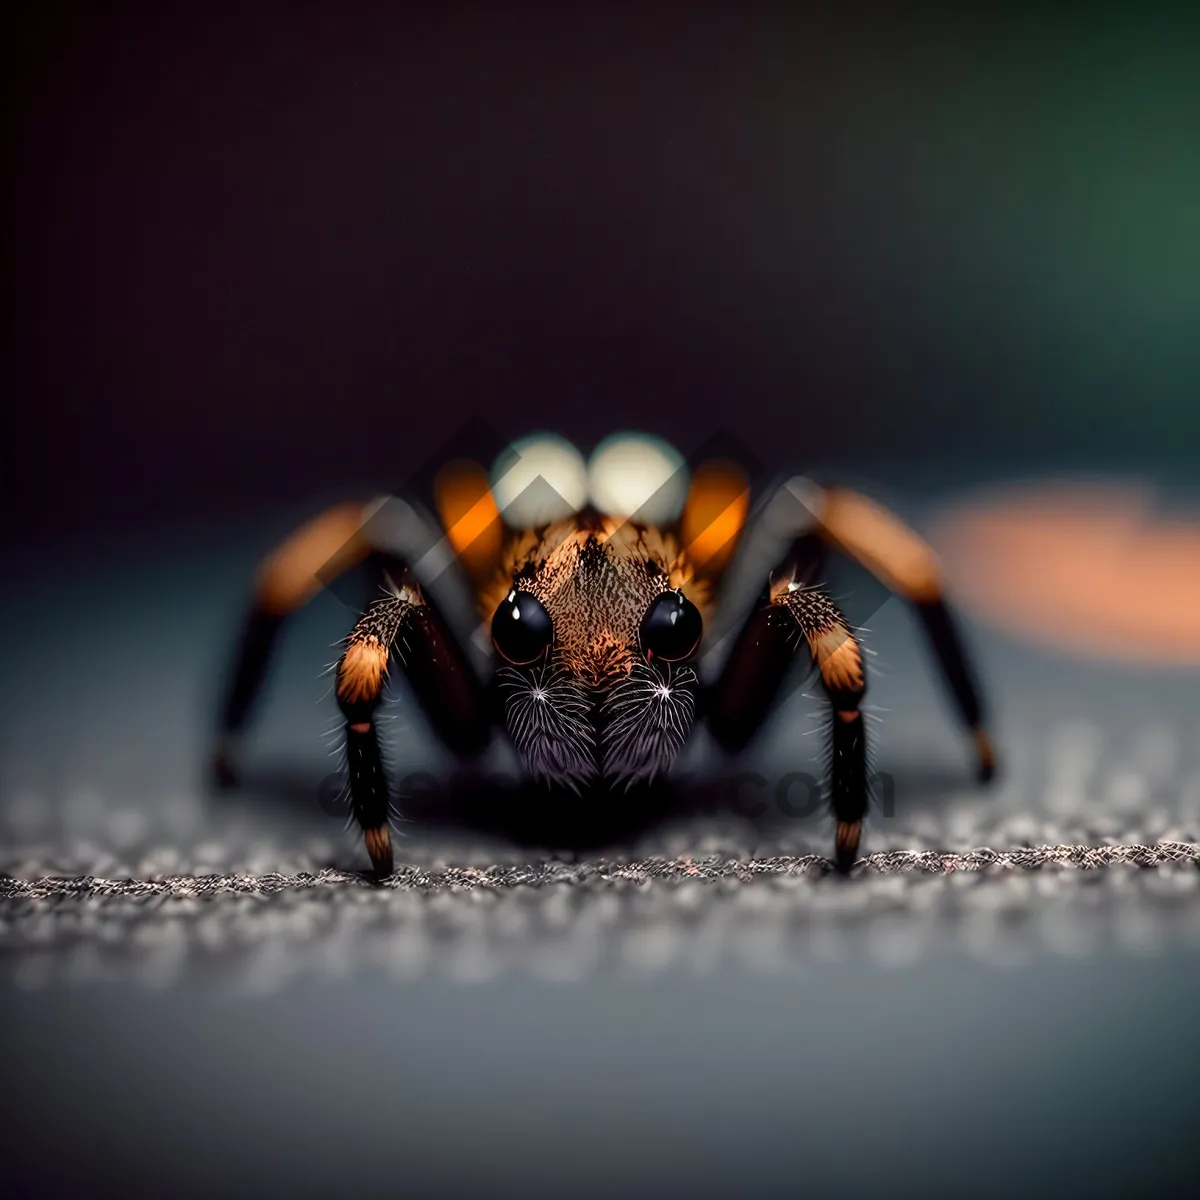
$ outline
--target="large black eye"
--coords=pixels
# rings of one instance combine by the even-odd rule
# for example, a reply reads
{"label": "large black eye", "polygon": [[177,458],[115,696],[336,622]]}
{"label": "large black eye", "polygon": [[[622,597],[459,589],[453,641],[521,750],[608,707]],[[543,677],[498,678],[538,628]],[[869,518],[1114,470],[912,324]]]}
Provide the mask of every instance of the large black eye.
{"label": "large black eye", "polygon": [[689,657],[696,649],[701,639],[703,624],[700,612],[679,590],[661,593],[649,606],[640,626],[641,647],[651,656],[667,661],[677,661]]}
{"label": "large black eye", "polygon": [[513,589],[497,609],[492,620],[492,639],[497,649],[506,660],[518,665],[531,663],[540,657],[553,640],[553,626],[549,615],[539,601],[529,592]]}

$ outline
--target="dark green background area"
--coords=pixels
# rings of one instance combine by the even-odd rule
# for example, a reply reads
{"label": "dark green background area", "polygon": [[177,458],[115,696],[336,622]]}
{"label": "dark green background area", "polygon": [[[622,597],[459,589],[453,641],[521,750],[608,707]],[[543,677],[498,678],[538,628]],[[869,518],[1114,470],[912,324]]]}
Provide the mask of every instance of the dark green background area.
{"label": "dark green background area", "polygon": [[[828,280],[835,310],[844,305],[866,358],[917,411],[944,412],[954,435],[978,426],[1007,445],[1103,450],[1132,442],[1148,449],[1190,438],[1196,448],[1196,368],[1200,360],[1200,81],[1194,23],[1080,12],[1076,18],[1030,19],[999,28],[932,25],[860,48],[827,110],[838,130],[821,214],[785,235],[786,212],[804,192],[803,133],[820,122],[821,98],[792,87],[772,120],[778,177],[760,167],[740,219],[750,238],[768,304],[785,311],[809,255],[805,235],[823,247],[818,269]],[[904,404],[889,407],[890,425],[901,428]]]}

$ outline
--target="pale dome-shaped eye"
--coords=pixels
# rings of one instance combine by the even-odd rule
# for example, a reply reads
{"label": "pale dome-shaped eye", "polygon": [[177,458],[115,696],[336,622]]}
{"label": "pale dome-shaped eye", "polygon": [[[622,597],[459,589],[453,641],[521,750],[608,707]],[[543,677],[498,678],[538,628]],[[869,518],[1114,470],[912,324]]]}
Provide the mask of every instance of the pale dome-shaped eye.
{"label": "pale dome-shaped eye", "polygon": [[652,524],[666,524],[680,517],[688,491],[689,471],[683,456],[664,440],[646,434],[622,433],[608,438],[595,449],[588,466],[588,490],[590,502],[600,513],[617,518],[632,518]]}
{"label": "pale dome-shaped eye", "polygon": [[496,648],[505,659],[516,665],[530,664],[540,658],[553,641],[553,626],[550,616],[540,602],[529,592],[513,589],[497,608],[492,621],[492,639]]}
{"label": "pale dome-shaped eye", "polygon": [[511,528],[528,529],[567,518],[578,512],[587,503],[587,467],[579,451],[567,440],[555,434],[539,433],[515,441],[497,458],[490,473],[491,492],[500,515]]}
{"label": "pale dome-shaped eye", "polygon": [[641,647],[649,656],[670,662],[689,658],[698,647],[703,631],[703,619],[697,607],[678,590],[664,592],[654,599],[647,610],[640,627]]}

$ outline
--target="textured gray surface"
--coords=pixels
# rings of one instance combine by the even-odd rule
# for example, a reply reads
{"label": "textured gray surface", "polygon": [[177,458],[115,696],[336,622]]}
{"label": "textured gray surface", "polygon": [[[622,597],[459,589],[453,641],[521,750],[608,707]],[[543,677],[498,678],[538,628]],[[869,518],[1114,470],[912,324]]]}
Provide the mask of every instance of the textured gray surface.
{"label": "textured gray surface", "polygon": [[960,854],[900,851],[869,856],[848,881],[827,877],[830,864],[820,856],[722,857],[526,864],[504,867],[403,867],[383,888],[347,871],[122,878],[66,877],[0,881],[0,897],[10,904],[3,931],[17,981],[23,987],[129,978],[159,989],[201,972],[243,991],[277,990],[306,977],[352,977],[364,971],[402,980],[431,976],[477,982],[516,972],[563,983],[619,974],[642,976],[680,971],[710,977],[724,968],[793,972],[804,963],[865,954],[878,962],[899,965],[965,952],[993,964],[1031,965],[1048,956],[1086,957],[1106,950],[1143,959],[1173,946],[1200,950],[1200,845],[1164,841],[1155,845],[1051,846]]}
{"label": "textured gray surface", "polygon": [[[164,1194],[419,1186],[435,1194],[552,1185],[585,1194],[671,1189],[706,1195],[797,1184],[866,1192],[952,1186],[985,1155],[995,1168],[975,1190],[999,1196],[1068,1182],[1093,1194],[1124,1194],[1152,1160],[1160,1184],[1190,1170],[1200,1053],[1193,1017],[1200,972],[1200,874],[1186,847],[1200,843],[1200,714],[1193,675],[1056,659],[972,626],[1007,768],[997,787],[979,792],[907,611],[890,601],[871,620],[874,767],[894,780],[892,809],[871,815],[867,854],[1016,852],[1015,865],[937,875],[862,867],[847,881],[820,873],[832,832],[824,816],[784,817],[775,790],[790,772],[821,773],[815,702],[797,694],[748,764],[761,814],[725,802],[573,851],[423,815],[402,824],[400,886],[374,888],[350,873],[366,864],[356,842],[320,804],[320,780],[334,767],[321,742],[335,717],[320,674],[349,614],[327,596],[292,629],[254,744],[245,794],[214,797],[201,786],[202,739],[217,669],[254,555],[278,524],[231,541],[203,535],[144,560],[120,545],[73,557],[65,571],[30,563],[4,603],[6,681],[0,869],[27,882],[49,875],[156,881],[141,895],[34,897],[20,884],[0,904],[3,1019],[15,1036],[9,1081],[28,1101],[9,1121],[10,1161],[43,1185]],[[1023,846],[1144,846],[1172,862],[1034,866]],[[178,896],[194,875],[271,877],[307,872],[306,886]],[[390,740],[403,771],[446,766],[399,704]],[[71,1153],[53,1162],[31,1155],[50,1123]],[[79,627],[79,578],[88,579],[87,628]],[[704,777],[704,745],[682,766]]]}

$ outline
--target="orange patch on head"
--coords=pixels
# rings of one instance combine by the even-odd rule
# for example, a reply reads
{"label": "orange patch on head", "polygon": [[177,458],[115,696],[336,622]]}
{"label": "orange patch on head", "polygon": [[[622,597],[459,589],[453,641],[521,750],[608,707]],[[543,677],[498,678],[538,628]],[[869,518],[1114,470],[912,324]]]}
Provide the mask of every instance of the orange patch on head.
{"label": "orange patch on head", "polygon": [[388,652],[376,638],[369,638],[362,641],[353,643],[347,648],[338,670],[337,681],[337,695],[342,701],[353,702],[372,699],[379,696],[387,670]]}
{"label": "orange patch on head", "polygon": [[725,564],[735,548],[749,512],[750,488],[744,472],[734,463],[714,461],[698,467],[693,478],[682,517],[682,536],[686,555],[696,571],[715,572]]}
{"label": "orange patch on head", "polygon": [[990,496],[945,515],[933,533],[961,603],[993,626],[1032,642],[1082,656],[1159,666],[1200,665],[1200,519],[1167,518],[1152,511],[1153,493],[1142,487],[1051,482]]}
{"label": "orange patch on head", "polygon": [[473,575],[490,570],[499,556],[503,534],[501,519],[485,470],[476,464],[463,461],[450,464],[439,473],[434,485],[435,501],[442,524],[454,552]]}
{"label": "orange patch on head", "polygon": [[807,636],[813,659],[817,664],[827,685],[839,691],[852,692],[864,688],[865,682],[862,659],[858,644],[844,627],[835,626],[825,631]]}

